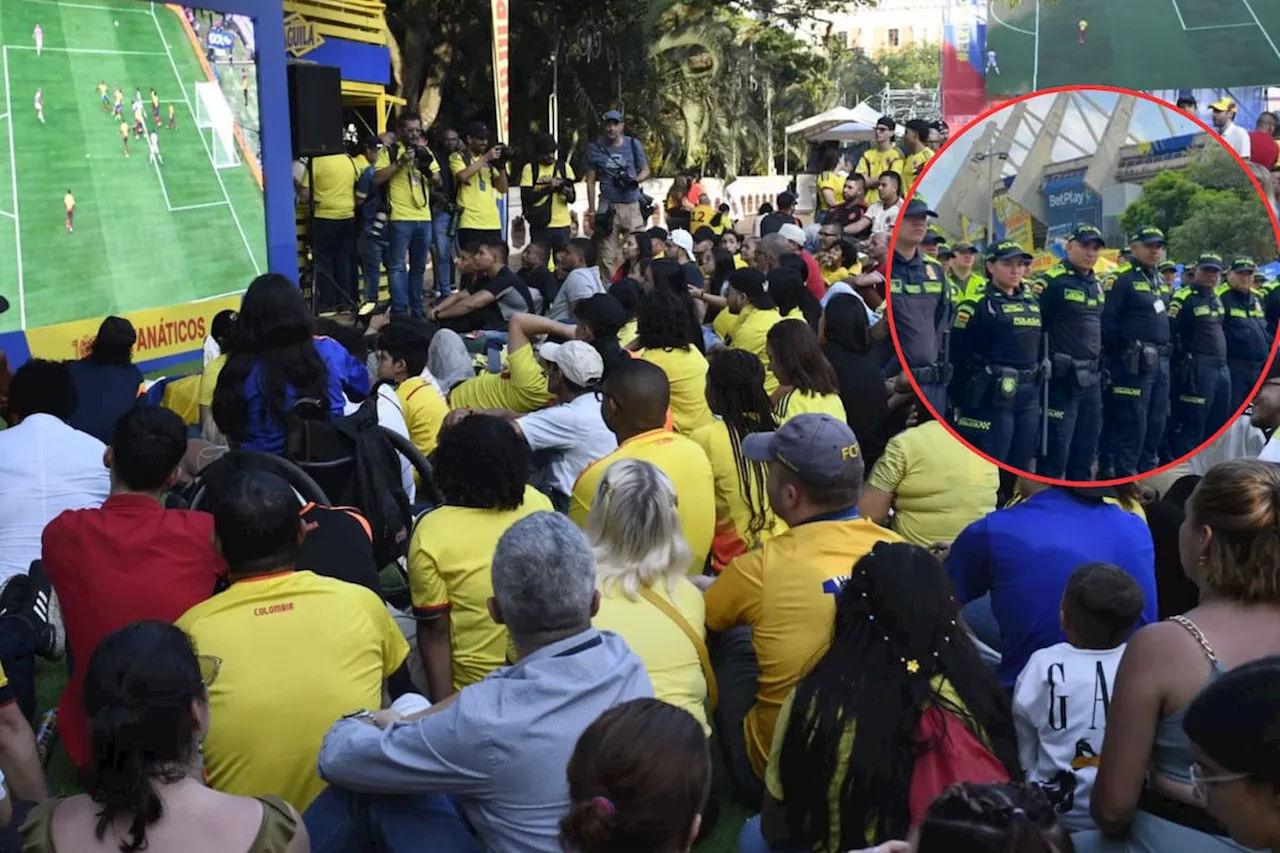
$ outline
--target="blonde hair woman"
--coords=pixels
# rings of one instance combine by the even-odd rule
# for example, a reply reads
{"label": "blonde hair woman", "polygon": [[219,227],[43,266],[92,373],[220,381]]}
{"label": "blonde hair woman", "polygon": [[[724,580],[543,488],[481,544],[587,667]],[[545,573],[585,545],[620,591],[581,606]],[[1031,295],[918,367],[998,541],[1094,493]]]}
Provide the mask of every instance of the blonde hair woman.
{"label": "blonde hair woman", "polygon": [[593,626],[621,635],[646,666],[656,698],[689,711],[710,735],[705,704],[709,692],[699,647],[705,648],[705,614],[702,593],[686,578],[692,552],[682,533],[674,488],[668,477],[653,464],[638,459],[621,459],[606,470],[585,525],[596,559],[601,601]]}

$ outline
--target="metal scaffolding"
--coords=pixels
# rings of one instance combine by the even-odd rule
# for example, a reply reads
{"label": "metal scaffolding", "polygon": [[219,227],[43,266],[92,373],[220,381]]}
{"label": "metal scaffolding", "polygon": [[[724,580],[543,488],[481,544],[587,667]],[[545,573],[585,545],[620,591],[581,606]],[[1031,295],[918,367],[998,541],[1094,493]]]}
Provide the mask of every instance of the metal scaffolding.
{"label": "metal scaffolding", "polygon": [[932,122],[941,119],[941,94],[939,89],[923,89],[917,86],[909,89],[891,89],[887,84],[880,94],[880,105],[879,109],[882,114],[891,116],[900,123],[913,119],[921,119]]}

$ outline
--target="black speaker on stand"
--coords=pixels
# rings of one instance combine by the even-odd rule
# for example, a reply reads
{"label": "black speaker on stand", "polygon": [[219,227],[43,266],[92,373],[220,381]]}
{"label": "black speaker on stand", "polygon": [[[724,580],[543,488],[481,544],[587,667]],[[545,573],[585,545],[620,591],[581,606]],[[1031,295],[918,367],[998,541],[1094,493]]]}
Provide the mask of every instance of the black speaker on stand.
{"label": "black speaker on stand", "polygon": [[[315,157],[345,153],[342,126],[341,75],[340,68],[293,61],[287,65],[287,81],[290,111],[291,146],[294,158],[307,157],[308,186],[315,187],[312,163]],[[319,279],[322,272],[316,267],[314,241],[315,199],[314,192],[308,194],[307,243],[310,250],[309,273],[313,313],[319,315],[321,286]],[[335,281],[329,280],[325,288],[350,304],[353,311],[358,308],[348,294],[341,293]]]}

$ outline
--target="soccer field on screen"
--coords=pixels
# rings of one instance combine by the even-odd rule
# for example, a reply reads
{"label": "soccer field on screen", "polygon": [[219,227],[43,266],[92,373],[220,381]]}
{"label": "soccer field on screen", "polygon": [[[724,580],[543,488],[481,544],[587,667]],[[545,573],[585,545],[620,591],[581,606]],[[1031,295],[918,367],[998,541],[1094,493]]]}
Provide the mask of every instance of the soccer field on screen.
{"label": "soccer field on screen", "polygon": [[[1280,82],[1280,0],[1010,0],[988,0],[987,49],[994,52],[999,74],[988,64],[986,79],[989,96],[1017,96],[1034,90],[1067,85],[1112,85],[1138,90],[1212,88],[1270,85]],[[1080,40],[1080,21],[1088,22],[1082,44]]]}
{"label": "soccer field on screen", "polygon": [[[257,273],[267,271],[263,194],[248,164],[215,170],[212,132],[196,130],[196,83],[209,80],[179,16],[167,7],[134,0],[0,0],[0,58],[3,62],[3,117],[0,121],[0,291],[14,306],[0,317],[0,332],[146,308],[175,305],[242,290]],[[149,94],[154,87],[161,101],[162,125],[158,131],[163,165],[150,165],[146,140],[129,135],[129,158],[125,159],[118,120],[103,108],[97,87],[102,82],[125,93],[124,115],[131,127],[134,90],[142,90],[147,131],[154,130]],[[74,234],[65,232],[63,198],[69,189],[76,201]],[[45,123],[39,122],[34,105],[36,90],[42,89]],[[43,51],[37,55],[33,33],[38,24],[43,32]],[[177,128],[168,129],[167,103],[174,102]]]}

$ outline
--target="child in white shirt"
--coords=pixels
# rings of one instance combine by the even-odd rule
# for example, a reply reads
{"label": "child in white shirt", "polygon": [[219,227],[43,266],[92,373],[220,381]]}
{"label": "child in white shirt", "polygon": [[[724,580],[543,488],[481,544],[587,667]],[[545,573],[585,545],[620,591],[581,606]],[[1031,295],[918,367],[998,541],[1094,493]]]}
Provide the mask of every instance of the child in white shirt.
{"label": "child in white shirt", "polygon": [[1142,611],[1145,597],[1136,581],[1122,569],[1108,563],[1092,563],[1078,567],[1070,577],[1060,605],[1060,622],[1068,641],[1034,652],[1019,676],[1014,689],[1013,706],[1020,760],[1028,781],[1041,784],[1060,812],[1062,825],[1072,831],[1094,828],[1089,815],[1089,793],[1096,776],[1116,671],[1125,648],[1125,643]]}

